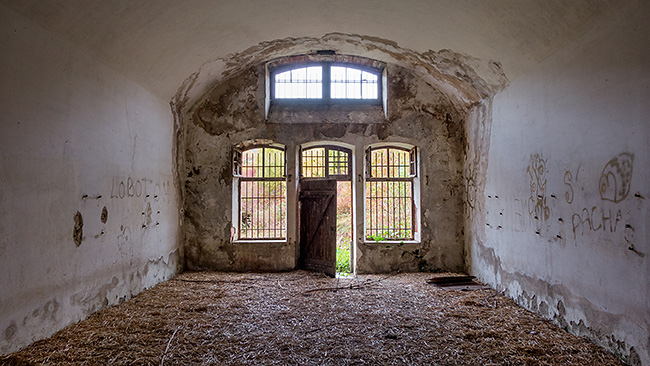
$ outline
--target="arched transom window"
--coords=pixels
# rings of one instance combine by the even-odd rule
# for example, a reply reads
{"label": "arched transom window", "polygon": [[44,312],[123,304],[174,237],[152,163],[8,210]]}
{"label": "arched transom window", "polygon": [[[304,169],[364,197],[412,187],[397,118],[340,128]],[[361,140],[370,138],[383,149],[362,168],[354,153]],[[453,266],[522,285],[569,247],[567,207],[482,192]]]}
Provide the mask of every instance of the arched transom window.
{"label": "arched transom window", "polygon": [[272,101],[303,100],[308,100],[326,103],[338,103],[348,101],[358,101],[370,104],[380,103],[381,87],[381,70],[365,67],[361,65],[324,62],[286,65],[273,71],[271,77],[271,97]]}
{"label": "arched transom window", "polygon": [[351,176],[351,151],[345,148],[336,146],[320,146],[303,149],[301,153],[301,176],[304,178],[331,178],[341,180],[349,180]]}

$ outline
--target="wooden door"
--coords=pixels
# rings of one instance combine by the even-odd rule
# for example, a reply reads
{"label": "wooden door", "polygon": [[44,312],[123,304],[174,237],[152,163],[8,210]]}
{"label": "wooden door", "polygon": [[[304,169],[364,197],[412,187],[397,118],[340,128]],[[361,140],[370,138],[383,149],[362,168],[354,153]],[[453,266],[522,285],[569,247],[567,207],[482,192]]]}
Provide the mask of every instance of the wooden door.
{"label": "wooden door", "polygon": [[336,180],[303,180],[300,184],[299,200],[300,210],[300,248],[299,267],[310,271],[321,272],[332,277],[336,276],[336,219],[337,209],[336,204],[337,184]]}

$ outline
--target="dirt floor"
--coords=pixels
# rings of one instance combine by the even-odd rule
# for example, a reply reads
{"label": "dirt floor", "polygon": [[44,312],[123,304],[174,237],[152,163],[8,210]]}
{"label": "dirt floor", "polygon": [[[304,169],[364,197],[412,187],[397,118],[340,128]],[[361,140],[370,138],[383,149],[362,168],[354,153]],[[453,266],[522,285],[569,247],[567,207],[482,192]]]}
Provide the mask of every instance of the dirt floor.
{"label": "dirt floor", "polygon": [[19,365],[386,365],[623,365],[615,357],[584,339],[570,334],[518,306],[511,300],[489,289],[467,291],[443,289],[425,282],[433,274],[409,274],[361,276],[354,279],[331,279],[318,274],[299,272],[272,274],[186,273],[146,291],[129,301],[99,312],[89,318],[19,352],[0,358],[0,364]]}

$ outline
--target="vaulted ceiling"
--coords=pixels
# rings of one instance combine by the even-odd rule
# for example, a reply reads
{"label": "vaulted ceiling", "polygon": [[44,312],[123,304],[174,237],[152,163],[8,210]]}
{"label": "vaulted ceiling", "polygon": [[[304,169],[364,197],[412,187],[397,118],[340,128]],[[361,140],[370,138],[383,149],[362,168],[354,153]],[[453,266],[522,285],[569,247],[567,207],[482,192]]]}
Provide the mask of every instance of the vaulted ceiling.
{"label": "vaulted ceiling", "polygon": [[[307,37],[320,38],[329,33],[372,37],[392,42],[402,50],[414,50],[417,54],[446,49],[482,60],[499,62],[508,79],[514,79],[597,23],[605,14],[616,11],[626,1],[616,0],[435,0],[367,0],[343,1],[279,0],[275,1],[243,0],[231,1],[193,0],[0,0],[4,5],[79,47],[85,52],[130,78],[162,98],[171,99],[185,80],[207,63],[217,60],[227,61],[235,55],[261,43],[281,39]],[[213,72],[202,77],[217,79],[221,76]]]}

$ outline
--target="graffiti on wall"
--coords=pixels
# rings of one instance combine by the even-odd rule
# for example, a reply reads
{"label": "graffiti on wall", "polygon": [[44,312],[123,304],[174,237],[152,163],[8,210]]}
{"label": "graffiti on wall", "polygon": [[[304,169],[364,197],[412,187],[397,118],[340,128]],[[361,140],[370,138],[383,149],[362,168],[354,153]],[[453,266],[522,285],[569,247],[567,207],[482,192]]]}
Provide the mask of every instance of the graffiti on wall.
{"label": "graffiti on wall", "polygon": [[571,219],[574,238],[575,240],[578,234],[583,235],[586,230],[594,231],[595,232],[599,231],[615,233],[618,227],[619,222],[622,221],[623,217],[621,210],[613,211],[607,208],[593,206],[590,208],[584,208],[579,212],[573,214]]}
{"label": "graffiti on wall", "polygon": [[[96,238],[103,237],[106,233],[105,228],[109,221],[113,221],[113,216],[109,217],[108,206],[100,204],[109,198],[113,203],[112,212],[121,211],[114,206],[124,205],[127,199],[133,201],[130,205],[137,204],[136,200],[141,200],[142,206],[140,228],[145,229],[151,226],[158,226],[162,207],[160,205],[169,201],[170,181],[156,181],[146,178],[140,178],[126,177],[125,179],[111,178],[110,194],[105,197],[101,194],[92,195],[84,194],[81,199],[85,204],[90,200],[98,202],[92,206],[102,207],[99,216],[99,221],[102,225],[99,234],[92,236]],[[83,234],[83,220],[82,213],[78,211],[74,217],[74,223],[73,238],[77,248],[85,238]],[[122,248],[129,243],[129,239],[132,235],[132,227],[122,222],[115,236],[118,246]],[[131,225],[138,219],[122,217]],[[85,206],[87,211],[96,207]]]}
{"label": "graffiti on wall", "polygon": [[530,180],[530,195],[528,203],[529,205],[529,212],[534,219],[542,221],[547,220],[550,216],[550,209],[547,203],[547,196],[546,188],[547,180],[546,176],[548,172],[547,165],[547,159],[543,159],[539,154],[532,154],[530,158],[530,163],[527,169]]}
{"label": "graffiti on wall", "polygon": [[605,166],[602,172],[598,183],[601,199],[618,203],[624,200],[629,194],[633,170],[634,155],[629,153],[622,153],[611,159]]}
{"label": "graffiti on wall", "polygon": [[120,199],[138,197],[152,198],[157,202],[160,200],[166,201],[169,190],[169,182],[165,182],[159,183],[147,178],[135,179],[129,176],[126,180],[112,179],[110,199],[118,198]]}
{"label": "graffiti on wall", "polygon": [[475,171],[473,167],[469,167],[468,172],[466,176],[466,184],[465,184],[467,204],[470,209],[474,209],[477,195],[478,189],[474,175]]}
{"label": "graffiti on wall", "polygon": [[[630,153],[624,152],[614,157],[607,162],[598,179],[598,190],[601,200],[619,203],[626,199],[629,194],[632,177],[634,155]],[[582,236],[587,231],[616,233],[618,228],[619,222],[623,220],[623,215],[621,209],[613,208],[603,204],[597,204],[590,207],[585,207],[573,214],[571,220],[574,239],[577,239],[578,235]],[[574,180],[571,171],[565,171],[564,182],[567,187],[565,194],[565,198],[568,204],[573,203],[573,183],[577,178],[578,171]]]}
{"label": "graffiti on wall", "polygon": [[[566,192],[565,193],[565,199],[567,203],[568,204],[572,204],[574,199],[573,181],[574,180],[572,172],[567,170],[564,175],[564,184],[568,187]],[[575,180],[576,179],[577,180],[579,169],[578,167]]]}

